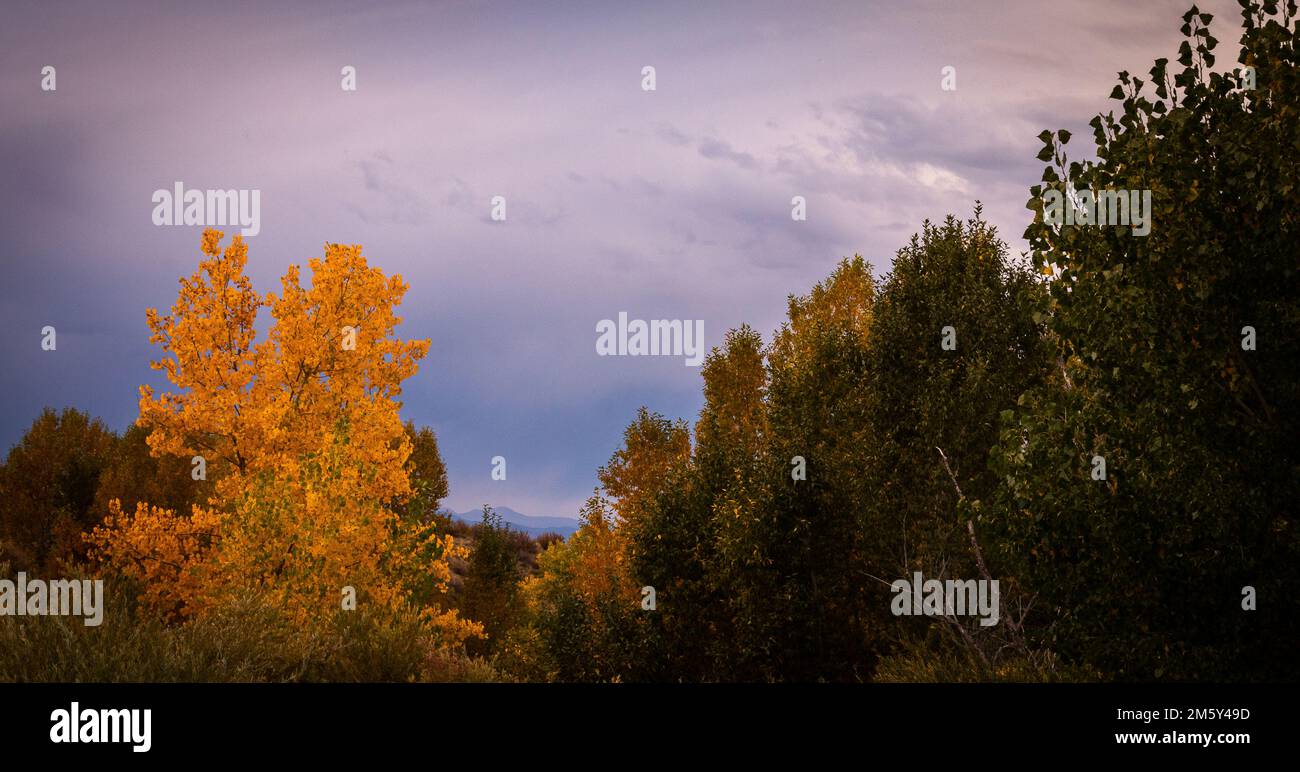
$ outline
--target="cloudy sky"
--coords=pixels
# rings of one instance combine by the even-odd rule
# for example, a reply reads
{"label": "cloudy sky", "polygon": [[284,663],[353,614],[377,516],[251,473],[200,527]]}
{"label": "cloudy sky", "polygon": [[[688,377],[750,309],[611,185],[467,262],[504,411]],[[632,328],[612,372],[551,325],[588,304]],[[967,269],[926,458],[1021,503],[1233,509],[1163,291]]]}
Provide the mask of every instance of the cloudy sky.
{"label": "cloudy sky", "polygon": [[[862,253],[884,274],[894,253],[927,218],[968,217],[977,198],[1014,250],[1022,250],[1028,191],[1041,172],[1035,135],[1044,128],[1075,130],[1078,155],[1120,69],[1145,75],[1155,57],[1175,58],[1185,0],[1016,2],[1011,0],[839,2],[346,3],[316,0],[302,3],[6,2],[0,38],[0,449],[14,444],[43,406],[79,406],[120,430],[136,417],[138,385],[164,383],[151,370],[145,308],[171,306],[179,277],[195,270],[201,227],[154,227],[152,191],[173,186],[261,190],[261,233],[250,239],[249,271],[259,292],[275,290],[287,264],[322,255],[324,242],[359,243],[371,263],[407,279],[403,335],[431,339],[431,353],[405,387],[403,416],[436,429],[449,470],[453,509],[503,504],[529,514],[574,516],[639,405],[692,421],[701,404],[699,371],[676,357],[599,357],[595,324],[606,317],[703,319],[707,345],[720,344],[726,330],[747,322],[767,336],[780,325],[788,293],[805,292],[843,256]],[[1235,58],[1236,2],[1209,2],[1225,61]],[[46,64],[57,68],[57,92],[42,92],[39,73]],[[792,221],[789,201],[798,194],[807,199],[807,221]],[[57,327],[58,351],[41,351],[40,329]],[[507,481],[491,481],[491,457],[507,458]],[[490,220],[491,198],[506,197],[507,221]],[[357,91],[340,88],[342,67],[356,67]],[[956,67],[956,91],[941,90],[943,67]],[[644,66],[656,68],[656,90],[641,89]]]}

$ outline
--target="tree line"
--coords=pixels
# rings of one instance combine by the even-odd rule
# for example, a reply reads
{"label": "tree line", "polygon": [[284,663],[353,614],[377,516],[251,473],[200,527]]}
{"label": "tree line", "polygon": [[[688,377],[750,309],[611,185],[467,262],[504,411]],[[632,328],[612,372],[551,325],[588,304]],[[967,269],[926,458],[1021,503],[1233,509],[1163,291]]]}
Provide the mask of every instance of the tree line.
{"label": "tree line", "polygon": [[[582,532],[542,556],[543,574],[525,582],[529,621],[516,633],[511,654],[533,677],[560,680],[1282,680],[1298,676],[1293,644],[1300,639],[1297,421],[1300,392],[1300,240],[1297,236],[1298,77],[1295,4],[1243,2],[1240,68],[1216,72],[1210,14],[1185,13],[1177,67],[1159,58],[1145,80],[1122,71],[1112,96],[1120,109],[1093,118],[1092,160],[1070,160],[1068,131],[1042,132],[1043,180],[1030,191],[1029,255],[1015,260],[983,217],[924,224],[879,283],[860,256],[846,261],[807,294],[790,297],[786,322],[766,343],[748,326],[733,331],[703,365],[704,406],[692,427],[643,408],[601,474]],[[1003,584],[1001,624],[989,629],[959,618],[893,617],[889,583],[917,570],[934,577],[995,577]],[[1044,216],[1043,200],[1109,190],[1150,190],[1149,234],[1127,227],[1068,226]],[[655,611],[637,603],[642,585],[656,588]],[[798,458],[807,479],[791,473]]]}

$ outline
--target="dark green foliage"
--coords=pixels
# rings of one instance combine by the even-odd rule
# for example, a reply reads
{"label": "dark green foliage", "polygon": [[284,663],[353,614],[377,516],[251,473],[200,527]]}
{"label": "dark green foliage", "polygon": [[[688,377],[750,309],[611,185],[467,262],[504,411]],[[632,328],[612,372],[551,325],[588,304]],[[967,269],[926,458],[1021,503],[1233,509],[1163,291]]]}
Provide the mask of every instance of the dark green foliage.
{"label": "dark green foliage", "polygon": [[[769,653],[764,676],[772,680],[866,680],[882,644],[882,620],[888,606],[871,604],[877,594],[869,576],[877,567],[881,532],[869,521],[871,492],[864,474],[871,452],[867,415],[871,376],[868,350],[877,289],[869,264],[860,257],[842,261],[834,272],[807,295],[789,297],[787,321],[776,334],[766,356],[770,382],[766,402],[765,465],[754,489],[763,496],[748,506],[748,522],[728,553],[743,561],[747,553],[764,556],[764,562],[750,561],[732,583],[748,586],[738,597],[749,597],[748,607],[766,612],[771,628],[762,642]],[[806,479],[794,480],[795,457],[806,463]]]}
{"label": "dark green foliage", "polygon": [[[877,301],[871,332],[869,406],[865,412],[872,429],[872,508],[876,525],[907,540],[895,546],[894,562],[880,569],[892,571],[932,570],[945,561],[952,575],[972,576],[974,568],[964,527],[956,512],[958,496],[938,449],[942,449],[965,496],[979,500],[996,488],[997,478],[988,468],[988,452],[998,439],[999,412],[1014,406],[1020,393],[1039,382],[1050,361],[1045,355],[1041,326],[1033,320],[1041,310],[1043,290],[1029,265],[1008,259],[1005,245],[981,218],[978,206],[974,218],[965,224],[950,216],[940,227],[927,222],[921,234],[898,253]],[[941,330],[950,326],[955,336],[955,350],[941,347]]]}
{"label": "dark green foliage", "polygon": [[[1040,382],[1050,362],[1042,337],[1043,286],[1026,262],[1009,259],[1003,242],[981,216],[980,206],[966,224],[950,216],[940,226],[928,223],[897,256],[876,300],[871,332],[863,425],[869,429],[870,458],[863,466],[868,487],[865,528],[877,536],[868,555],[870,575],[886,581],[862,582],[878,618],[893,597],[885,583],[920,570],[928,578],[981,579],[967,527],[971,505],[998,487],[998,477],[988,469],[989,452],[999,439],[999,413],[1014,406],[1020,393]],[[938,624],[944,634],[936,635],[934,619],[887,616],[876,623],[888,630],[877,638],[931,640],[933,658],[978,663],[971,677],[994,678],[1009,656],[1048,663],[1047,657],[1025,650],[1015,634],[987,640],[993,631],[976,627],[959,639],[947,622]],[[904,646],[918,662],[927,660],[923,649]],[[1007,576],[995,576],[1007,591]],[[1013,620],[1004,619],[1000,629],[1009,629]]]}
{"label": "dark green foliage", "polygon": [[57,414],[47,407],[19,442],[10,451],[0,471],[0,559],[8,555],[17,570],[41,571],[61,559],[71,559],[84,554],[79,535],[103,516],[94,507],[100,476],[114,454],[117,438],[102,422],[70,407]]}
{"label": "dark green foliage", "polygon": [[435,432],[428,427],[417,428],[408,420],[404,425],[405,434],[413,449],[406,463],[412,494],[407,500],[396,505],[395,509],[402,519],[436,523],[444,534],[450,528],[450,517],[440,511],[440,503],[448,494],[449,488],[445,465],[441,456]]}
{"label": "dark green foliage", "polygon": [[[1246,7],[1241,62],[1257,68],[1257,89],[1243,91],[1232,78],[1208,71],[1217,42],[1207,30],[1208,14],[1187,13],[1177,73],[1162,59],[1150,71],[1156,102],[1147,101],[1142,81],[1122,72],[1114,95],[1123,112],[1094,119],[1097,163],[1070,163],[1064,154],[1067,137],[1044,132],[1044,160],[1053,160],[1028,207],[1041,215],[1044,189],[1151,189],[1154,206],[1150,236],[1137,237],[1127,227],[1053,227],[1039,218],[1026,232],[1039,264],[1058,266],[1048,323],[1060,353],[1056,378],[1025,394],[1006,426],[996,466],[1005,483],[989,523],[1001,530],[1001,562],[1054,613],[1039,638],[1057,651],[1125,679],[1290,679],[1300,675],[1292,648],[1300,636],[1300,531],[1297,521],[1300,492],[1300,292],[1296,198],[1300,138],[1300,78],[1293,4]],[[1241,609],[1245,585],[1258,591],[1258,611]],[[1107,480],[1090,478],[1092,456],[1105,457]],[[1243,350],[1243,326],[1257,330],[1256,350]]]}
{"label": "dark green foliage", "polygon": [[192,459],[174,455],[152,456],[148,443],[149,429],[133,423],[118,440],[100,477],[96,493],[92,520],[98,522],[108,513],[110,500],[120,499],[122,512],[134,513],[139,502],[189,515],[193,504],[206,505],[211,494],[213,479],[195,480]]}
{"label": "dark green foliage", "polygon": [[[953,570],[973,565],[966,539],[938,538],[960,526],[956,494],[935,449],[938,444],[970,467],[961,478],[976,491],[988,491],[997,481],[986,469],[989,448],[996,442],[998,411],[1011,406],[1022,389],[1038,381],[1044,368],[1040,327],[1034,320],[1042,289],[1028,268],[1009,263],[1004,247],[978,215],[967,226],[950,218],[942,227],[930,226],[901,253],[884,289],[878,292],[868,264],[859,257],[844,262],[806,296],[790,297],[788,321],[767,349],[748,327],[732,332],[703,368],[705,404],[697,424],[694,454],[668,471],[628,533],[636,574],[659,589],[662,610],[651,618],[674,677],[692,680],[867,680],[901,626],[890,612],[888,583],[910,566]],[[938,336],[944,324],[964,330],[957,352],[941,351]]]}
{"label": "dark green foliage", "polygon": [[481,521],[474,531],[474,544],[469,560],[468,572],[460,598],[460,609],[465,616],[483,623],[487,637],[487,641],[471,641],[468,645],[471,653],[482,654],[496,650],[498,642],[513,625],[519,612],[518,586],[521,576],[515,540],[511,538],[510,529],[490,507],[484,506]]}
{"label": "dark green foliage", "polygon": [[736,641],[729,638],[730,620],[725,613],[725,600],[712,581],[709,568],[715,561],[715,541],[711,536],[714,525],[708,496],[687,464],[681,464],[665,476],[664,485],[646,505],[645,518],[628,535],[633,573],[645,584],[656,588],[658,608],[648,621],[658,648],[654,662],[665,674],[666,680],[695,681],[716,679],[714,663],[725,656]]}

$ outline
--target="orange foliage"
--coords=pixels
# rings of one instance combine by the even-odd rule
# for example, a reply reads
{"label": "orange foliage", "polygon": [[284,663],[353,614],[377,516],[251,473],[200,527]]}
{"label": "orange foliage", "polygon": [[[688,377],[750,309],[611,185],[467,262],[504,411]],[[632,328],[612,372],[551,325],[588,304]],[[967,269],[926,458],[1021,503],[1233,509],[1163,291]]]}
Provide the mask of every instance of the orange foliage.
{"label": "orange foliage", "polygon": [[[245,273],[247,246],[238,235],[221,251],[221,233],[208,228],[202,238],[203,259],[194,275],[182,279],[178,299],[167,316],[147,310],[151,339],[164,353],[154,364],[177,389],[159,394],[142,385],[139,423],[151,429],[148,442],[154,455],[203,456],[215,486],[210,511],[198,508],[188,517],[142,505],[129,517],[116,508],[90,538],[100,559],[146,584],[145,599],[161,610],[195,614],[233,589],[252,586],[275,597],[291,612],[306,616],[339,609],[341,587],[352,586],[363,600],[396,609],[410,600],[394,573],[411,572],[408,556],[389,554],[397,543],[431,559],[422,572],[446,588],[453,540],[428,533],[410,535],[389,508],[412,494],[405,465],[412,447],[399,418],[401,382],[414,374],[429,345],[427,340],[403,341],[393,334],[401,318],[395,314],[408,285],[368,265],[359,246],[327,244],[324,259],[310,260],[310,287],[303,287],[298,266],[291,265],[281,281],[282,293],[258,296]],[[424,617],[461,641],[475,626],[437,609],[425,609]],[[270,311],[271,325],[265,340],[256,342],[255,320],[263,307]]]}

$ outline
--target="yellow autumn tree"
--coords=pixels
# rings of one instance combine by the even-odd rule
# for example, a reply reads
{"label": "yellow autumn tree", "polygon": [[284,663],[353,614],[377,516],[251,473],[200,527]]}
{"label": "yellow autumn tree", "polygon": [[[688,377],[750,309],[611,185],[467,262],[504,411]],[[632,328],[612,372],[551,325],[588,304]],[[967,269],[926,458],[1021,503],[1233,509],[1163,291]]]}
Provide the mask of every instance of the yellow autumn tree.
{"label": "yellow autumn tree", "polygon": [[[397,576],[410,573],[413,554],[428,560],[424,576],[446,585],[454,542],[419,524],[401,522],[391,508],[412,494],[405,465],[412,448],[399,418],[401,382],[414,374],[429,342],[400,340],[395,334],[406,283],[368,265],[358,245],[326,244],[324,259],[310,259],[310,284],[304,288],[298,265],[291,265],[281,281],[281,294],[257,295],[246,273],[247,246],[238,235],[222,250],[222,233],[208,228],[202,238],[203,257],[196,272],[182,281],[177,300],[167,316],[147,310],[151,339],[164,353],[152,366],[164,372],[175,390],[158,394],[142,385],[139,423],[150,430],[149,443],[153,454],[202,458],[215,492],[207,507],[195,507],[188,516],[140,504],[134,514],[111,505],[108,520],[90,536],[96,556],[145,585],[145,597],[159,610],[194,615],[234,590],[252,586],[267,593],[294,614],[309,616],[337,609],[342,587],[354,587],[360,600],[396,609],[414,600]],[[454,639],[474,632],[473,626],[427,606],[422,613]],[[258,343],[255,323],[261,309],[268,309],[271,323],[265,339]]]}
{"label": "yellow autumn tree", "polygon": [[623,446],[614,453],[609,462],[598,470],[597,475],[606,497],[612,500],[619,525],[629,523],[637,524],[641,519],[641,510],[665,484],[668,473],[675,465],[689,461],[691,447],[689,431],[684,421],[670,422],[658,413],[652,413],[644,406],[638,410],[637,418],[625,429]]}

